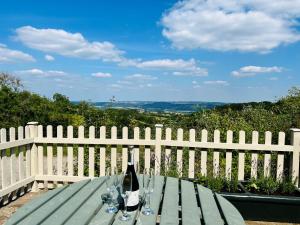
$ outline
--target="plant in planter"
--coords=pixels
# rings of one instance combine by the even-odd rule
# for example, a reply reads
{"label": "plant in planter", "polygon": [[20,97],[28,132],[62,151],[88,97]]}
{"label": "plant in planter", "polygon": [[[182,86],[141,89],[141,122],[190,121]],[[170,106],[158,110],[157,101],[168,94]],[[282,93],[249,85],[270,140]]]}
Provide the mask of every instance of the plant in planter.
{"label": "plant in planter", "polygon": [[300,191],[296,188],[295,183],[290,177],[285,177],[280,181],[273,177],[264,177],[262,176],[257,179],[253,179],[253,178],[248,181],[240,183],[246,193],[237,194],[227,193],[222,193],[222,195],[234,204],[238,209],[241,213],[245,219],[254,220],[270,221],[287,222],[300,223],[300,217],[299,213],[300,207]]}
{"label": "plant in planter", "polygon": [[249,181],[243,182],[243,187],[244,185],[245,189],[251,193],[257,194],[278,195],[299,196],[299,192],[295,185],[296,181],[292,181],[292,178],[288,177],[284,177],[281,182],[272,176],[268,177],[264,177],[262,176],[257,179],[251,178]]}
{"label": "plant in planter", "polygon": [[215,192],[222,192],[239,193],[243,192],[243,191],[236,177],[230,180],[224,177],[218,176],[215,177],[211,176],[205,176],[199,175],[194,181],[194,182],[202,185],[206,187],[207,187]]}
{"label": "plant in planter", "polygon": [[300,217],[299,213],[300,207],[300,191],[296,188],[295,183],[289,176],[283,177],[281,181],[272,176],[264,177],[261,174],[257,179],[251,178],[249,181],[239,182],[234,175],[231,180],[221,176],[208,176],[206,177],[198,175],[194,182],[207,187],[216,192],[219,192],[233,204],[241,213],[245,219],[267,221],[289,222],[300,223]]}

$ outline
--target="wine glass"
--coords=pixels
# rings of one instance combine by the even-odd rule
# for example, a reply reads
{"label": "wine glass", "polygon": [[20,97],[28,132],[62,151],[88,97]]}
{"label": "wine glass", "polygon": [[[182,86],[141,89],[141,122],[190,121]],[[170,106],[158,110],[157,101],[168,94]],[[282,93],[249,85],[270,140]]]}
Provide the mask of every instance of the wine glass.
{"label": "wine glass", "polygon": [[153,193],[154,192],[155,184],[155,173],[153,168],[151,168],[149,174],[150,181],[149,184],[150,188],[148,189],[150,189],[150,193]]}
{"label": "wine glass", "polygon": [[113,178],[114,176],[113,181],[113,185],[115,188],[116,190],[117,188],[120,184],[120,176],[119,176],[117,167],[114,167],[113,172]]}
{"label": "wine glass", "polygon": [[124,211],[123,209],[122,214],[119,218],[122,221],[127,221],[132,217],[128,214],[127,209],[127,205],[128,201],[129,193],[131,193],[132,189],[132,176],[130,172],[129,174],[125,174],[123,180],[123,185],[120,186],[120,189],[121,195],[124,201]]}
{"label": "wine glass", "polygon": [[107,173],[106,171],[107,177],[105,181],[108,194],[107,196],[108,208],[106,210],[107,213],[115,213],[119,210],[115,207],[114,201],[115,195],[115,189],[116,191],[114,184],[115,186],[116,181],[115,181],[117,177],[112,175],[113,176],[109,176],[112,174],[110,168],[107,168]]}
{"label": "wine glass", "polygon": [[[151,208],[150,203],[151,199],[151,193],[153,193],[154,189],[154,177],[153,172],[150,168],[149,175],[150,176],[144,176],[143,182],[143,186],[146,199],[145,200],[145,206],[142,212],[143,214],[148,216],[149,215],[154,214],[154,212]],[[144,173],[145,174],[147,174],[146,169]]]}

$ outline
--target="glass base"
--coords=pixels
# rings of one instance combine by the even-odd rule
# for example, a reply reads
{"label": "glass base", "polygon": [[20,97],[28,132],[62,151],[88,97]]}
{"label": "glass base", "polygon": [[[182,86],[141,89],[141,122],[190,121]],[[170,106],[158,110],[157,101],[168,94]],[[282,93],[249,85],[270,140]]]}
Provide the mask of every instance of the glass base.
{"label": "glass base", "polygon": [[116,207],[112,206],[113,207],[108,207],[106,210],[107,213],[112,213],[110,214],[115,213],[119,210],[116,208]]}
{"label": "glass base", "polygon": [[144,211],[143,209],[142,213],[147,216],[150,215],[154,214],[153,210],[150,208],[144,208]]}
{"label": "glass base", "polygon": [[126,214],[124,214],[119,217],[119,220],[124,221],[128,221],[131,217],[128,213]]}

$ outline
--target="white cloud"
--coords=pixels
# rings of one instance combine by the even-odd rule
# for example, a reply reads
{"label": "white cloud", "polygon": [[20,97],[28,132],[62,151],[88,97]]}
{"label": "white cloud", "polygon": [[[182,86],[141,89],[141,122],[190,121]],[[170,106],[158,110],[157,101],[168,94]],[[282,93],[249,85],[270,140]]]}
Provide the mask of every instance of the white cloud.
{"label": "white cloud", "polygon": [[269,80],[273,81],[277,81],[278,79],[278,77],[270,77]]}
{"label": "white cloud", "polygon": [[300,0],[276,0],[276,2],[268,0],[228,0],[224,1],[220,0],[185,0],[177,3],[168,11],[164,14],[161,20],[163,27],[163,35],[170,40],[175,47],[181,49],[193,49],[197,48],[210,49],[221,51],[226,51],[233,50],[266,53],[279,46],[285,44],[289,44],[300,40],[299,32],[294,29],[297,25],[296,19],[300,17]]}
{"label": "white cloud", "polygon": [[47,54],[45,56],[45,60],[49,61],[53,61],[56,59],[52,56]]}
{"label": "white cloud", "polygon": [[218,85],[227,86],[230,84],[226,81],[222,80],[208,80],[210,81],[205,81],[202,83],[209,85]]}
{"label": "white cloud", "polygon": [[131,81],[125,80],[118,80],[117,83],[123,85],[130,85],[133,83]]}
{"label": "white cloud", "polygon": [[115,83],[114,84],[110,84],[109,87],[113,88],[122,89],[120,88],[127,89],[134,89],[149,88],[153,87],[153,84],[149,82],[159,79],[157,77],[149,75],[136,73],[138,74],[130,74],[132,75],[125,76],[123,80],[119,80]]}
{"label": "white cloud", "polygon": [[157,60],[142,61],[136,64],[136,67],[140,68],[153,69],[172,69],[170,70],[179,69],[185,69],[190,66],[195,66],[195,60],[193,59],[189,60],[175,59],[177,60],[165,59],[155,59]]}
{"label": "white cloud", "polygon": [[269,67],[251,66],[244,66],[246,67],[241,67],[239,70],[233,71],[231,73],[233,76],[238,77],[252,77],[258,75],[256,74],[273,73],[280,73],[284,70],[283,69],[282,67],[275,66]]}
{"label": "white cloud", "polygon": [[194,84],[196,85],[193,85],[193,88],[197,89],[195,88],[201,88],[202,86],[198,84]]}
{"label": "white cloud", "polygon": [[6,63],[22,61],[34,62],[35,60],[32,56],[28,54],[21,51],[9,49],[6,45],[0,43],[0,63]]}
{"label": "white cloud", "polygon": [[110,85],[109,86],[109,87],[119,89],[123,87],[122,85],[118,84],[112,84]]}
{"label": "white cloud", "polygon": [[113,76],[109,73],[97,72],[95,73],[90,74],[94,77],[101,78],[109,78]]}
{"label": "white cloud", "polygon": [[124,61],[120,63],[120,65],[125,66],[132,66],[143,69],[165,70],[174,70],[173,75],[178,76],[207,76],[208,72],[207,73],[207,69],[198,67],[195,59],[186,60],[180,59],[156,59],[154,60],[148,60],[144,61],[140,60],[124,60]]}
{"label": "white cloud", "polygon": [[139,84],[138,87],[141,88],[151,88],[153,85],[150,83],[146,83],[148,84]]}
{"label": "white cloud", "polygon": [[[186,60],[180,59],[156,59],[152,60],[132,59],[125,58],[123,55],[124,52],[120,50],[110,42],[90,42],[80,33],[71,33],[61,29],[40,29],[30,26],[24,26],[16,29],[16,40],[20,41],[28,47],[48,53],[53,53],[69,57],[73,57],[93,60],[100,59],[104,61],[115,62],[122,66],[131,66],[142,69],[166,70],[173,71],[175,76],[205,76],[208,74],[207,69],[199,67],[195,59]],[[54,60],[53,56],[46,54],[45,59],[49,61]]]}
{"label": "white cloud", "polygon": [[197,88],[201,88],[202,86],[200,84],[199,85],[197,81],[193,80],[192,82],[193,86],[192,86],[195,90]]}
{"label": "white cloud", "polygon": [[49,70],[45,71],[40,69],[34,68],[35,69],[23,70],[15,71],[16,74],[21,75],[33,75],[37,76],[52,77],[59,77],[66,76],[67,74],[67,73],[63,71]]}
{"label": "white cloud", "polygon": [[140,74],[131,74],[133,75],[129,75],[124,78],[127,79],[137,81],[144,81],[151,80],[155,80],[158,78],[150,75]]}
{"label": "white cloud", "polygon": [[[148,60],[136,59],[129,59],[123,56],[123,51],[119,50],[116,46],[109,42],[90,42],[80,33],[71,33],[61,29],[40,29],[30,26],[24,26],[16,29],[16,40],[20,41],[28,47],[48,53],[55,53],[63,56],[94,60],[100,59],[104,61],[115,62],[120,66],[132,66],[141,69],[166,70],[176,76],[207,76],[208,72],[207,69],[198,66],[195,59],[186,60],[182,59],[167,59],[169,58],[161,59]],[[46,54],[45,59],[49,61],[55,60],[53,56]]]}
{"label": "white cloud", "polygon": [[174,71],[172,74],[175,76],[207,76],[208,74],[207,70],[206,69],[198,68],[193,69],[195,70],[187,71]]}
{"label": "white cloud", "polygon": [[102,42],[90,42],[85,39],[81,33],[71,33],[61,29],[41,29],[35,28],[31,26],[24,26],[16,29],[16,40],[20,41],[25,45],[31,48],[46,52],[59,54],[64,56],[81,58],[86,59],[100,59],[104,61],[112,61],[117,62],[121,61],[122,56],[121,56],[123,52],[118,49],[111,43],[106,41]]}

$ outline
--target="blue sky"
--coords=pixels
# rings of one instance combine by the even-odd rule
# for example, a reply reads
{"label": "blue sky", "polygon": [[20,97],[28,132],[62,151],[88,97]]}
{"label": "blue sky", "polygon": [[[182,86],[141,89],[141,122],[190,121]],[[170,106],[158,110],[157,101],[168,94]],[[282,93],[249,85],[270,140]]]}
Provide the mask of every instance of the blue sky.
{"label": "blue sky", "polygon": [[298,21],[300,17],[300,0],[279,0],[275,2],[267,0],[187,0],[179,2],[163,0],[133,1],[18,1],[2,1],[0,12],[0,71],[8,72],[20,77],[27,89],[50,98],[56,91],[69,96],[71,100],[107,101],[114,95],[117,100],[192,101],[211,101],[238,102],[268,100],[275,100],[285,95],[290,88],[300,84],[298,72],[300,68],[300,34]]}

